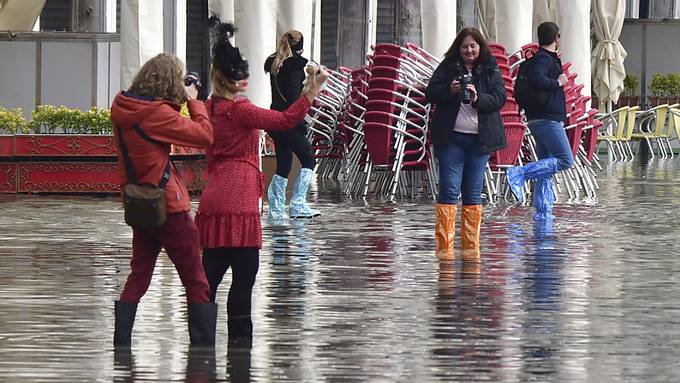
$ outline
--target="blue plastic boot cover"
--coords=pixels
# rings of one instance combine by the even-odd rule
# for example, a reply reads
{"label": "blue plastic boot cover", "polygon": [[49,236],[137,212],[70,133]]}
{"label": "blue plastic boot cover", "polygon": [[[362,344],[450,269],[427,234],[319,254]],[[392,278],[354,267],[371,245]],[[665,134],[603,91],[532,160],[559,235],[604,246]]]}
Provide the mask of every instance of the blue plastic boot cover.
{"label": "blue plastic boot cover", "polygon": [[307,168],[302,168],[294,186],[293,194],[291,200],[289,213],[290,217],[297,218],[310,218],[321,215],[320,211],[309,207],[306,201],[308,191],[312,180],[314,176],[314,171]]}
{"label": "blue plastic boot cover", "polygon": [[286,196],[286,190],[288,179],[275,174],[272,179],[268,189],[268,201],[269,205],[268,214],[269,219],[276,220],[284,220],[288,218],[285,210]]}
{"label": "blue plastic boot cover", "polygon": [[548,178],[553,176],[557,172],[558,168],[558,159],[552,157],[529,163],[523,167],[524,171],[524,179],[535,179]]}
{"label": "blue plastic boot cover", "polygon": [[524,184],[525,180],[523,167],[519,166],[515,166],[507,169],[506,174],[507,180],[511,190],[516,199],[521,203],[525,202],[524,201]]}
{"label": "blue plastic boot cover", "polygon": [[541,178],[536,180],[534,192],[534,204],[536,211],[534,216],[534,220],[539,221],[552,220],[554,217],[552,213],[555,197],[552,182],[552,178]]}

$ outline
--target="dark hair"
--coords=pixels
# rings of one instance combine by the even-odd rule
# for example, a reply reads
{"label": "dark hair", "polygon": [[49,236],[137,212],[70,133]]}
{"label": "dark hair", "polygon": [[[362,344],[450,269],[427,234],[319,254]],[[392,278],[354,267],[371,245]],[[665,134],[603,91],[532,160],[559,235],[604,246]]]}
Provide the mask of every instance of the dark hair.
{"label": "dark hair", "polygon": [[491,54],[488,44],[480,31],[472,27],[466,27],[459,32],[452,44],[444,56],[448,59],[450,58],[454,58],[461,62],[460,48],[464,39],[468,36],[472,36],[480,48],[480,53],[475,63],[481,62],[485,62],[490,58]]}
{"label": "dark hair", "polygon": [[540,46],[546,46],[552,44],[559,35],[559,27],[555,23],[551,22],[545,22],[540,24],[537,28],[537,35]]}
{"label": "dark hair", "polygon": [[248,63],[242,56],[238,48],[233,46],[229,39],[234,35],[236,28],[232,23],[221,23],[217,16],[213,15],[209,18],[212,29],[211,33],[212,41],[212,64],[213,70],[218,70],[227,79],[234,82],[249,77],[249,67]]}

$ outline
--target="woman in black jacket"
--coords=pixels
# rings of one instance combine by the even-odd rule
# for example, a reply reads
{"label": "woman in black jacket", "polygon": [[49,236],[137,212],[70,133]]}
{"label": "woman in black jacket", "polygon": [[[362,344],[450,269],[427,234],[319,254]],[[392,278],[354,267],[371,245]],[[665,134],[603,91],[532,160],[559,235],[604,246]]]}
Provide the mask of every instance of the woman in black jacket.
{"label": "woman in black jacket", "polygon": [[437,256],[444,258],[453,257],[453,251],[456,209],[459,197],[462,193],[461,236],[461,249],[474,251],[462,254],[478,254],[482,214],[481,197],[485,169],[491,152],[504,148],[507,143],[500,112],[506,98],[502,76],[484,38],[477,29],[468,27],[459,33],[431,78],[425,93],[428,101],[436,105],[432,126],[432,140],[439,165],[439,195],[436,207],[436,226],[435,235]]}
{"label": "woman in black jacket", "polygon": [[[302,169],[294,187],[289,212],[291,218],[311,218],[321,214],[318,210],[310,208],[305,200],[310,184],[314,177],[315,158],[310,144],[306,137],[307,133],[307,128],[304,121],[300,121],[296,128],[279,132],[267,132],[274,139],[277,164],[277,169],[268,188],[269,214],[269,219],[280,220],[289,218],[285,211],[287,179],[292,166],[292,157],[294,153],[301,162]],[[298,31],[292,30],[285,33],[278,42],[276,52],[268,57],[264,66],[265,72],[269,72],[272,97],[271,110],[285,111],[293,102],[299,98],[306,75],[304,70],[308,60],[301,56],[303,49],[303,35]]]}

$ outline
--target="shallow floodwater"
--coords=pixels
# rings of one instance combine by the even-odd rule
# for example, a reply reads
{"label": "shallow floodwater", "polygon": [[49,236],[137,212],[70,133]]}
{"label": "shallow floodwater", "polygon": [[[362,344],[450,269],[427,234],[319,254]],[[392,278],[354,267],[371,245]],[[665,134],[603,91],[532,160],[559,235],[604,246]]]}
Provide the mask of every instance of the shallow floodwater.
{"label": "shallow floodwater", "polygon": [[184,291],[173,267],[165,255],[160,257],[150,289],[141,302],[136,319],[131,353],[114,353],[112,346],[113,306],[129,272],[132,232],[122,221],[122,209],[116,198],[33,196],[0,196],[0,382],[80,381],[207,381],[298,382],[383,381],[426,382],[461,381],[680,381],[680,159],[645,165],[613,164],[599,174],[599,203],[558,205],[553,226],[534,225],[530,207],[504,205],[486,207],[480,263],[438,262],[434,254],[432,201],[385,202],[348,200],[331,181],[316,186],[322,191],[311,195],[324,215],[312,221],[270,225],[263,219],[264,244],[253,304],[255,335],[252,349],[227,349],[226,302],[229,281],[224,281],[219,292],[218,344],[214,353],[189,350]]}

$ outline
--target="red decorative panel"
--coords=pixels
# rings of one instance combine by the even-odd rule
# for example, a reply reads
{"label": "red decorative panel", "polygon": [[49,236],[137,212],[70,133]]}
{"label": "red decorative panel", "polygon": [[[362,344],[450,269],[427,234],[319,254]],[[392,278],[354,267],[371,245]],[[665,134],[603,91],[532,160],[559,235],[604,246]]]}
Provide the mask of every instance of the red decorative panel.
{"label": "red decorative panel", "polygon": [[18,193],[115,193],[119,191],[118,182],[118,163],[70,162],[43,162],[27,163],[17,163],[18,175]]}
{"label": "red decorative panel", "polygon": [[0,135],[0,157],[10,157],[14,155],[14,144],[15,140],[13,135]]}
{"label": "red decorative panel", "polygon": [[17,193],[17,164],[12,162],[8,162],[6,163],[0,163],[0,193]]}
{"label": "red decorative panel", "polygon": [[91,156],[116,155],[116,148],[113,135],[16,135],[16,156],[57,156],[61,155],[74,156]]}
{"label": "red decorative panel", "polygon": [[183,181],[187,187],[188,191],[191,193],[201,193],[207,183],[207,172],[205,169],[205,160],[192,159],[182,160],[180,156],[173,156],[173,162],[177,168]]}
{"label": "red decorative panel", "polygon": [[180,155],[185,154],[203,154],[205,153],[205,149],[194,148],[190,147],[174,145],[172,145],[171,153]]}

